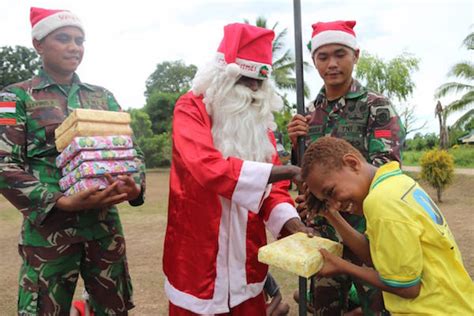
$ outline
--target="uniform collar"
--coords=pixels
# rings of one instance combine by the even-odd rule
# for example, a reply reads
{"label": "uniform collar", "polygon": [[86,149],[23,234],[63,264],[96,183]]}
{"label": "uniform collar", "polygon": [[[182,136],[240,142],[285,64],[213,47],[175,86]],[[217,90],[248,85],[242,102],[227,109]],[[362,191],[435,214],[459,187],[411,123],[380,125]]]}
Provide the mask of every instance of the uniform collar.
{"label": "uniform collar", "polygon": [[[33,84],[32,89],[37,90],[45,89],[46,87],[53,86],[60,86],[43,70],[45,69],[41,68],[37,76],[38,81],[35,80]],[[76,84],[89,90],[94,91],[95,89],[90,85],[81,82],[79,77],[75,72],[73,75],[72,85]]]}
{"label": "uniform collar", "polygon": [[401,175],[402,171],[398,162],[396,161],[392,161],[379,167],[371,183],[369,192],[373,190],[376,186],[385,180],[393,176]]}
{"label": "uniform collar", "polygon": [[[346,104],[345,100],[355,99],[360,97],[367,93],[368,89],[363,86],[356,79],[352,79],[351,85],[348,91],[345,96],[340,98],[336,105],[338,107],[332,110],[335,111],[340,108],[341,108]],[[319,92],[314,102],[315,108],[322,107],[327,105],[327,100],[325,92],[325,86],[323,86]]]}

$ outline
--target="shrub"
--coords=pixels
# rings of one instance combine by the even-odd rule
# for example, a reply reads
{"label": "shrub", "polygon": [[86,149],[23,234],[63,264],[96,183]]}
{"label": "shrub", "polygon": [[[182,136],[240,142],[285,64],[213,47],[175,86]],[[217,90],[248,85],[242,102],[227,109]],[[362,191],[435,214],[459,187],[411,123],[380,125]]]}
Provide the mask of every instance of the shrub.
{"label": "shrub", "polygon": [[434,149],[425,153],[421,158],[420,164],[421,166],[421,178],[428,182],[431,186],[435,188],[437,192],[437,198],[438,202],[442,202],[441,197],[442,192],[448,185],[452,183],[454,174],[454,166],[453,157],[445,150]]}

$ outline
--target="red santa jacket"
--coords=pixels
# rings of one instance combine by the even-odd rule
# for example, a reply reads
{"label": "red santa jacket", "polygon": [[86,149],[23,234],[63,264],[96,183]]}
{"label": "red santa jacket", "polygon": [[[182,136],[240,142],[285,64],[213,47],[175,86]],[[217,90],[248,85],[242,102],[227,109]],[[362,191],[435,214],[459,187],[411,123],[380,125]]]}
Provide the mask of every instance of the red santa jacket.
{"label": "red santa jacket", "polygon": [[[258,249],[266,243],[265,227],[276,237],[286,221],[298,216],[291,198],[287,191],[289,182],[285,181],[266,185],[273,165],[268,163],[246,161],[233,157],[224,158],[214,146],[211,130],[211,121],[201,97],[196,97],[190,91],[179,99],[175,107],[173,122],[173,142],[168,215],[168,221],[164,245],[163,267],[165,275],[165,290],[169,299],[173,304],[200,314],[228,313],[229,307],[233,307],[261,293],[266,276],[268,267],[257,260]],[[273,164],[280,164],[276,153],[273,159]],[[268,134],[275,146],[273,134]]]}

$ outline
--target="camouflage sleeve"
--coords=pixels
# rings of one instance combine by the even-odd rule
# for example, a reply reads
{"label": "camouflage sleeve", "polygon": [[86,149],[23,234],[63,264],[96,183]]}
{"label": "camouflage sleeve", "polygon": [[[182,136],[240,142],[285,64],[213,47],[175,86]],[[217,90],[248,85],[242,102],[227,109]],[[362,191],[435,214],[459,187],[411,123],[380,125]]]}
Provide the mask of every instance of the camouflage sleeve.
{"label": "camouflage sleeve", "polygon": [[367,128],[368,149],[369,157],[369,162],[376,166],[382,165],[390,161],[397,161],[401,163],[401,151],[405,138],[405,129],[399,117],[391,103],[387,98],[375,94],[369,93],[368,100],[368,106],[370,110]]}
{"label": "camouflage sleeve", "polygon": [[14,92],[6,90],[0,92],[0,193],[18,209],[22,212],[23,216],[36,225],[40,225],[51,211],[59,198],[63,195],[56,186],[43,183],[32,173],[26,171],[27,167],[26,158],[27,154],[26,119],[25,105],[21,98],[22,89]]}
{"label": "camouflage sleeve", "polygon": [[[133,201],[129,201],[129,204],[133,206],[138,206],[143,204],[145,199],[146,179],[146,170],[144,152],[140,149],[134,136],[132,136],[134,145],[134,149],[136,150],[137,154],[136,161],[140,167],[139,173],[134,174],[133,178],[136,184],[140,185],[141,193],[139,197]],[[121,108],[112,93],[106,90],[107,97],[109,110],[114,111],[121,111]]]}

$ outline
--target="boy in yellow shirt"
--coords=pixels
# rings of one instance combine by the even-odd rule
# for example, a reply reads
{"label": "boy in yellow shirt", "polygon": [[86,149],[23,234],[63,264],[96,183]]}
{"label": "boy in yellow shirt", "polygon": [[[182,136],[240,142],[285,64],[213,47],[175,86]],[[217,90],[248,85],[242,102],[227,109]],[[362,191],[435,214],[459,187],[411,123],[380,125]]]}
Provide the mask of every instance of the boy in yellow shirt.
{"label": "boy in yellow shirt", "polygon": [[[320,250],[326,262],[318,275],[329,276],[348,274],[381,289],[383,293],[386,308],[393,314],[456,315],[474,315],[474,285],[463,264],[461,254],[444,217],[435,204],[417,182],[401,172],[398,162],[390,162],[378,168],[369,164],[357,150],[344,140],[331,137],[324,137],[319,139],[309,147],[304,156],[302,170],[302,177],[306,183],[311,195],[321,202],[318,209],[330,222],[342,237],[343,241],[368,267],[357,266],[325,251]],[[358,232],[343,220],[339,212],[349,212],[365,217],[367,222],[365,235]]]}

